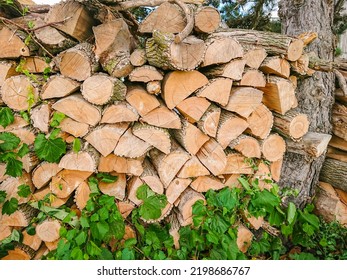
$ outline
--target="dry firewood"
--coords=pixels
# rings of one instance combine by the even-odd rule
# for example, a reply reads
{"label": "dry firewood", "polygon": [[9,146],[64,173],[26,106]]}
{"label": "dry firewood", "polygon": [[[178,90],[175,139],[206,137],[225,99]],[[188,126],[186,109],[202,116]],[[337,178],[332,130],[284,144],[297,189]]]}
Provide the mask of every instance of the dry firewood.
{"label": "dry firewood", "polygon": [[132,211],[135,208],[134,204],[129,201],[118,201],[117,204],[118,209],[120,212],[123,218],[125,219],[130,215]]}
{"label": "dry firewood", "polygon": [[129,75],[129,80],[132,82],[142,82],[146,83],[152,81],[158,80],[162,80],[164,75],[153,66],[148,65],[144,65],[144,66],[134,68],[134,69]]}
{"label": "dry firewood", "polygon": [[199,160],[196,156],[192,156],[183,166],[176,176],[179,178],[193,178],[201,176],[205,176],[210,175],[210,173]]}
{"label": "dry firewood", "polygon": [[347,141],[347,106],[336,102],[333,106],[332,112],[332,116],[333,132],[335,135]]}
{"label": "dry firewood", "polygon": [[151,81],[146,84],[146,89],[148,93],[152,94],[157,95],[161,93],[161,81]]}
{"label": "dry firewood", "polygon": [[231,89],[233,82],[231,79],[225,78],[215,78],[217,79],[210,80],[209,83],[196,92],[197,97],[204,97],[211,101],[215,102],[223,106],[227,105],[228,103],[229,98]]}
{"label": "dry firewood", "polygon": [[169,203],[172,204],[176,201],[185,189],[189,186],[192,181],[191,179],[185,178],[187,179],[181,178],[175,178],[169,185],[166,190],[165,193],[166,196]]}
{"label": "dry firewood", "polygon": [[75,92],[79,89],[80,85],[80,83],[69,78],[61,75],[55,75],[50,77],[48,81],[43,85],[40,97],[43,99],[59,98],[67,96]]}
{"label": "dry firewood", "polygon": [[178,206],[178,211],[179,211],[178,215],[178,219],[181,225],[182,226],[191,225],[193,221],[192,218],[193,214],[192,213],[192,207],[196,201],[201,200],[205,201],[205,200],[204,196],[200,193],[195,191],[189,187],[181,194],[180,198],[180,202]]}
{"label": "dry firewood", "polygon": [[180,102],[176,107],[178,110],[189,122],[194,123],[200,120],[211,104],[210,102],[205,99],[207,98],[201,97],[192,96],[192,97],[187,98]]}
{"label": "dry firewood", "polygon": [[163,82],[162,92],[162,96],[168,108],[172,109],[194,92],[196,90],[202,87],[208,83],[208,79],[204,75],[197,71],[191,71],[187,72],[179,71],[173,71],[166,74]]}
{"label": "dry firewood", "polygon": [[116,102],[113,104],[105,108],[102,114],[102,118],[100,122],[102,125],[103,123],[112,124],[124,122],[133,122],[138,120],[139,116],[139,115],[134,107],[132,107],[129,103],[125,101],[120,101],[122,102]]}
{"label": "dry firewood", "polygon": [[86,135],[89,131],[89,126],[88,124],[75,121],[74,120],[67,117],[61,121],[61,122],[58,127],[64,132],[66,132],[74,136],[75,137],[82,137]]}
{"label": "dry firewood", "polygon": [[23,244],[28,246],[34,250],[35,251],[37,251],[40,247],[42,243],[42,241],[40,237],[39,237],[37,233],[33,234],[35,235],[30,235],[25,231],[27,230],[23,230],[22,232],[23,238],[22,244],[23,242]]}
{"label": "dry firewood", "polygon": [[266,57],[267,57],[267,53],[265,49],[261,47],[255,47],[250,49],[244,54],[243,59],[245,59],[246,63],[246,65],[253,69],[258,69],[261,65]]}
{"label": "dry firewood", "polygon": [[219,26],[221,22],[221,17],[219,11],[215,8],[211,6],[201,6],[203,7],[199,7],[195,13],[194,18],[194,28],[197,32],[208,33],[213,33]]}
{"label": "dry firewood", "polygon": [[232,140],[228,146],[232,149],[236,150],[237,151],[247,158],[260,158],[261,156],[261,151],[259,143],[255,138],[242,134],[234,140]]}
{"label": "dry firewood", "polygon": [[124,200],[125,196],[126,186],[127,182],[125,174],[113,172],[110,173],[110,174],[117,177],[116,181],[112,183],[106,183],[101,181],[99,184],[99,188],[101,192],[108,195],[113,196],[117,199],[122,200]]}
{"label": "dry firewood", "polygon": [[127,199],[128,199],[137,206],[142,204],[143,201],[137,198],[137,194],[136,193],[139,187],[140,187],[144,184],[142,180],[138,177],[137,176],[133,176],[127,183],[127,187],[126,185],[127,191]]}
{"label": "dry firewood", "polygon": [[65,198],[59,198],[53,194],[49,186],[48,186],[38,190],[33,193],[31,201],[34,202],[36,202],[44,200],[48,197],[50,201],[44,204],[46,205],[53,208],[58,208],[62,206],[67,202],[70,197],[69,196]]}
{"label": "dry firewood", "polygon": [[286,150],[286,144],[282,137],[277,134],[271,134],[265,139],[260,141],[260,144],[263,158],[264,158],[269,161],[273,162],[283,158],[283,156]]}
{"label": "dry firewood", "polygon": [[111,154],[106,157],[100,157],[98,168],[99,173],[100,172],[110,172],[114,171],[118,173],[132,174],[132,175],[136,176],[140,176],[143,172],[142,161],[144,160],[141,158],[133,159],[122,157],[117,156],[113,154]]}
{"label": "dry firewood", "polygon": [[273,119],[274,119],[273,115],[269,109],[263,104],[259,104],[252,113],[247,119],[248,124],[248,128],[246,132],[257,138],[264,139],[268,136],[273,126]]}
{"label": "dry firewood", "polygon": [[48,184],[52,177],[53,177],[62,170],[57,163],[42,162],[33,170],[32,175],[32,181],[34,185],[37,189],[40,189]]}
{"label": "dry firewood", "polygon": [[247,69],[244,73],[240,82],[239,83],[240,86],[262,87],[264,87],[266,84],[266,80],[264,75],[261,71],[254,69]]}
{"label": "dry firewood", "polygon": [[71,171],[95,172],[98,161],[99,155],[93,148],[89,147],[88,148],[79,152],[69,152],[63,156],[60,160],[59,165],[60,168],[67,169]]}
{"label": "dry firewood", "polygon": [[340,150],[345,151],[347,152],[347,141],[335,135],[332,135],[332,137],[329,143],[329,146],[332,147],[333,147]]}
{"label": "dry firewood", "polygon": [[13,61],[0,61],[0,87],[2,87],[6,79],[7,79],[13,76],[14,76],[21,74],[15,71],[17,70],[15,70],[17,66],[15,62]]}
{"label": "dry firewood", "polygon": [[222,173],[223,174],[253,174],[254,172],[249,162],[247,162],[245,157],[239,153],[233,152],[230,150],[226,150],[227,156],[226,155],[227,161],[227,163],[225,168]]}
{"label": "dry firewood", "polygon": [[136,48],[131,54],[130,57],[130,61],[133,66],[137,66],[138,67],[142,66],[147,63],[146,53],[145,49],[140,48]]}
{"label": "dry firewood", "polygon": [[181,127],[181,122],[179,117],[177,113],[167,108],[165,105],[161,104],[161,106],[149,112],[149,113],[142,117],[140,119],[141,122],[144,122],[157,127],[172,129],[180,129]]}
{"label": "dry firewood", "polygon": [[202,131],[206,134],[212,137],[216,137],[218,127],[221,113],[221,108],[213,104],[211,104],[203,115],[197,123],[197,125],[201,131]]}
{"label": "dry firewood", "polygon": [[59,231],[61,227],[61,224],[56,220],[52,220],[48,219],[44,221],[36,226],[36,232],[40,239],[45,242],[53,242],[59,239],[60,235],[59,236]]}
{"label": "dry firewood", "polygon": [[31,120],[34,127],[38,129],[42,132],[47,133],[49,132],[49,123],[51,111],[51,106],[48,104],[42,104],[38,106],[37,106],[31,110],[30,115]]}
{"label": "dry firewood", "polygon": [[258,165],[255,173],[252,178],[252,180],[258,180],[258,182],[260,190],[262,190],[266,189],[270,191],[273,186],[272,187],[271,181],[272,183],[272,178],[270,173],[270,169],[269,166],[262,161],[258,164]]}
{"label": "dry firewood", "polygon": [[233,80],[237,81],[242,79],[242,75],[244,71],[246,60],[244,59],[235,59],[225,64],[218,65],[214,65],[210,67],[208,67],[202,70],[204,74],[210,78],[221,77],[229,78]]}
{"label": "dry firewood", "polygon": [[144,172],[141,174],[140,179],[145,183],[155,192],[159,194],[163,194],[164,192],[164,187],[154,167],[151,162],[147,159],[145,159],[143,163]]}
{"label": "dry firewood", "polygon": [[237,238],[236,242],[238,247],[241,252],[246,253],[251,244],[253,238],[253,234],[248,228],[241,224],[237,227]]}
{"label": "dry firewood", "polygon": [[202,192],[206,192],[211,189],[214,190],[219,190],[225,187],[225,186],[220,180],[215,177],[211,176],[199,176],[191,183],[190,187],[194,190],[201,193]]}
{"label": "dry firewood", "polygon": [[24,244],[18,243],[16,243],[15,248],[8,251],[6,256],[0,259],[3,260],[29,260],[33,259],[35,255],[35,251],[30,247]]}
{"label": "dry firewood", "polygon": [[27,204],[20,204],[17,209],[13,214],[9,215],[5,214],[3,215],[1,220],[1,224],[6,226],[21,227],[27,227],[30,223],[32,219],[33,218],[37,215],[38,211],[34,208]]}
{"label": "dry firewood", "polygon": [[46,69],[50,67],[45,58],[44,57],[34,56],[30,56],[32,57],[27,57],[24,59],[22,59],[22,61],[21,65],[22,71],[26,71],[25,70],[31,73],[40,74],[44,73],[45,69]]}
{"label": "dry firewood", "polygon": [[20,177],[14,177],[8,176],[0,185],[0,190],[6,192],[6,199],[8,200],[12,198],[13,198],[17,199],[19,204],[23,204],[28,202],[31,198],[30,195],[27,197],[20,197],[17,192],[18,192],[18,187],[21,185],[27,185],[30,187],[31,193],[34,189],[31,179],[31,175],[27,173],[24,172],[22,176]]}
{"label": "dry firewood", "polygon": [[260,67],[261,71],[267,74],[273,74],[279,76],[283,78],[289,78],[290,74],[290,65],[288,61],[278,56],[274,56],[270,57],[267,57],[263,62]]}
{"label": "dry firewood", "polygon": [[148,94],[146,90],[142,87],[138,85],[130,85],[132,86],[128,86],[128,91],[126,96],[126,100],[130,105],[136,109],[140,116],[144,116],[156,108],[160,106],[160,104],[156,97],[150,94]]}
{"label": "dry firewood", "polygon": [[4,128],[0,125],[0,132],[10,132],[14,130],[17,130],[21,128],[27,127],[30,124],[20,116],[18,115],[20,114],[15,114],[13,123],[10,124]]}
{"label": "dry firewood", "polygon": [[283,163],[283,159],[280,159],[276,161],[270,163],[270,171],[272,178],[275,182],[279,182],[280,181],[282,165]]}

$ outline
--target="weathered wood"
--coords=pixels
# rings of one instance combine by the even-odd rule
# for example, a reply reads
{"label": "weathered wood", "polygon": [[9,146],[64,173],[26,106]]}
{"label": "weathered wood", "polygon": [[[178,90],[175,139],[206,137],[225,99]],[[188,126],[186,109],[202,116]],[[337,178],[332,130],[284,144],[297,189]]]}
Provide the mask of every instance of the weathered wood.
{"label": "weathered wood", "polygon": [[210,172],[204,166],[196,156],[192,156],[183,166],[176,176],[179,178],[193,178],[201,176],[205,176],[210,175]]}
{"label": "weathered wood", "polygon": [[232,149],[233,149],[237,151],[247,158],[260,158],[261,156],[261,152],[260,145],[257,139],[254,138],[243,134],[238,137],[230,142],[228,146]]}
{"label": "weathered wood", "polygon": [[20,33],[17,28],[13,30],[7,27],[3,27],[0,31],[0,45],[3,46],[2,49],[0,56],[1,59],[6,58],[18,58],[22,56],[29,56],[32,52],[32,50],[30,50],[29,46],[25,45],[24,41],[25,35]]}
{"label": "weathered wood", "polygon": [[276,161],[270,163],[270,171],[272,178],[275,182],[279,182],[280,180],[283,162],[283,159],[280,159]]}
{"label": "weathered wood", "polygon": [[160,106],[160,104],[156,97],[150,94],[148,94],[146,90],[142,87],[138,85],[131,85],[133,86],[128,86],[128,91],[126,96],[126,100],[130,105],[136,109],[140,116],[144,116],[151,111]]}
{"label": "weathered wood", "polygon": [[11,200],[9,199],[13,198],[17,199],[19,204],[23,204],[28,202],[30,199],[31,194],[27,197],[20,197],[17,192],[18,192],[18,187],[21,185],[28,185],[30,188],[31,192],[34,190],[30,174],[23,172],[23,175],[20,177],[14,177],[8,176],[0,185],[0,190],[6,192],[6,200]]}
{"label": "weathered wood", "polygon": [[146,84],[146,88],[147,92],[151,94],[158,95],[161,93],[161,81],[151,81]]}
{"label": "weathered wood", "polygon": [[253,238],[253,234],[248,228],[241,224],[237,227],[237,238],[236,242],[238,247],[241,252],[246,253],[251,244]]}
{"label": "weathered wood", "polygon": [[110,172],[114,171],[118,173],[132,174],[132,175],[136,176],[140,176],[143,172],[142,162],[143,160],[142,158],[132,159],[121,157],[111,154],[106,157],[100,157],[98,168],[99,173],[100,172]]}
{"label": "weathered wood", "polygon": [[216,137],[219,122],[221,113],[221,108],[213,104],[211,104],[208,108],[206,112],[202,115],[201,119],[197,122],[197,125],[201,131],[202,131],[206,134],[212,137]]}
{"label": "weathered wood", "polygon": [[213,33],[219,26],[221,22],[221,17],[219,11],[215,8],[211,6],[203,6],[198,9],[195,13],[194,18],[194,28],[197,32],[206,33]]}
{"label": "weathered wood", "polygon": [[80,85],[80,83],[70,78],[62,76],[63,75],[55,75],[50,77],[48,81],[43,85],[40,97],[43,99],[59,98],[67,96],[75,92],[79,89]]}
{"label": "weathered wood", "polygon": [[123,201],[126,195],[126,186],[127,182],[125,174],[113,172],[110,173],[110,174],[117,177],[116,181],[111,183],[102,182],[99,182],[99,188],[102,193],[108,195],[113,196],[117,199]]}
{"label": "weathered wood", "polygon": [[162,96],[168,108],[172,109],[189,96],[196,90],[204,86],[208,83],[208,79],[204,75],[199,72],[194,70],[194,71],[185,72],[181,71],[174,71],[169,73],[165,75],[163,82],[162,91]]}
{"label": "weathered wood", "polygon": [[333,133],[337,136],[347,141],[347,106],[339,103],[335,103],[333,107],[332,114]]}
{"label": "weathered wood", "polygon": [[142,204],[143,201],[137,198],[137,197],[136,193],[138,188],[143,185],[143,182],[139,177],[133,176],[127,184],[127,198],[136,205],[138,205]]}
{"label": "weathered wood", "polygon": [[225,78],[215,78],[217,79],[210,80],[209,83],[196,92],[197,97],[204,97],[211,101],[215,102],[223,106],[227,105],[228,103],[229,98],[231,89],[233,82],[231,79]]}
{"label": "weathered wood", "polygon": [[34,250],[35,251],[37,251],[40,247],[42,243],[42,241],[36,232],[34,235],[30,235],[25,231],[27,230],[23,230],[22,232],[23,238],[22,244],[23,242],[23,244],[28,246]]}
{"label": "weathered wood", "polygon": [[30,56],[32,57],[27,57],[23,59],[21,65],[22,71],[28,71],[31,73],[37,74],[41,74],[44,73],[45,69],[49,69],[50,67],[49,62],[48,64],[46,60],[44,57],[34,56]]}
{"label": "weathered wood", "polygon": [[32,200],[30,201],[36,202],[41,201],[47,199],[47,197],[49,198],[49,202],[45,202],[44,205],[54,208],[58,208],[62,206],[67,203],[67,202],[70,197],[68,196],[65,198],[60,198],[53,194],[49,186],[37,190],[34,194],[33,192]]}
{"label": "weathered wood", "polygon": [[273,74],[283,78],[289,78],[290,74],[290,65],[288,61],[278,56],[273,56],[271,57],[267,57],[263,62],[260,67],[261,71],[267,74]]}
{"label": "weathered wood", "polygon": [[0,259],[2,260],[30,260],[35,257],[35,252],[32,248],[28,246],[23,244],[17,243],[14,249],[8,251],[8,254],[4,257]]}
{"label": "weathered wood", "polygon": [[247,133],[249,133],[253,136],[257,138],[264,139],[268,136],[272,128],[274,119],[273,115],[271,112],[264,104],[259,104],[255,109],[253,113],[247,118],[248,125]]}
{"label": "weathered wood", "polygon": [[335,135],[333,135],[329,143],[329,146],[342,150],[347,152],[347,141]]}
{"label": "weathered wood", "polygon": [[282,158],[286,150],[286,143],[283,139],[282,137],[277,134],[271,134],[268,137],[260,142],[262,154],[263,158],[271,162],[276,161]]}
{"label": "weathered wood", "polygon": [[32,219],[33,218],[37,215],[38,211],[34,208],[27,204],[21,204],[13,214],[9,215],[5,214],[2,216],[1,223],[3,225],[17,227],[27,227],[30,223]]}
{"label": "weathered wood", "polygon": [[345,175],[347,171],[347,163],[333,159],[329,158],[327,158],[324,162],[321,171],[320,176],[320,180],[324,182],[328,183],[332,185],[336,188],[340,189],[344,191],[347,191],[347,179]]}
{"label": "weathered wood", "polygon": [[347,162],[347,152],[328,146],[327,152],[326,155],[327,158],[330,158],[345,162]]}
{"label": "weathered wood", "polygon": [[128,102],[124,101],[119,101],[121,102],[116,102],[113,104],[105,108],[102,114],[102,118],[100,122],[101,123],[112,124],[124,122],[133,122],[138,120],[139,116],[135,108],[131,106]]}

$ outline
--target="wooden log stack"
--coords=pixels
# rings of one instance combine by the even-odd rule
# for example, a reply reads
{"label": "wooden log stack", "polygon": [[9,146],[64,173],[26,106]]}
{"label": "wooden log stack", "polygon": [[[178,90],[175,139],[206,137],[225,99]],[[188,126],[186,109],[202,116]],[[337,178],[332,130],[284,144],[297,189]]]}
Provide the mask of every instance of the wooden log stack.
{"label": "wooden log stack", "polygon": [[[23,161],[25,171],[22,177],[14,178],[4,174],[5,164],[0,165],[0,190],[6,190],[8,198],[16,196],[17,187],[24,182],[30,186],[33,194],[26,199],[19,198],[20,209],[13,215],[3,215],[0,222],[1,240],[10,234],[12,228],[25,228],[35,213],[26,207],[26,202],[39,200],[52,193],[52,207],[60,207],[73,198],[76,209],[83,210],[91,192],[86,180],[95,173],[106,172],[119,178],[114,184],[100,183],[101,192],[113,196],[125,216],[143,202],[136,197],[136,190],[145,183],[156,193],[167,195],[168,202],[159,221],[170,215],[173,208],[177,209],[180,226],[192,224],[192,205],[209,189],[217,190],[226,186],[233,187],[238,186],[237,177],[243,174],[260,179],[263,189],[270,186],[261,179],[270,179],[279,182],[283,157],[287,148],[319,155],[324,152],[328,141],[309,131],[308,117],[298,111],[295,93],[296,79],[290,65],[302,58],[304,46],[303,40],[283,35],[247,30],[220,29],[220,15],[213,7],[199,7],[200,1],[182,1],[164,1],[138,25],[129,26],[117,11],[133,7],[130,0],[108,8],[108,16],[103,17],[104,5],[95,6],[93,1],[67,1],[50,7],[48,12],[8,20],[0,28],[0,68],[1,106],[7,106],[16,113],[14,122],[0,131],[13,133],[31,148],[38,133],[49,134],[52,130],[50,124],[54,113],[64,114],[65,118],[60,122],[61,136],[68,144],[79,138],[82,144],[79,153],[69,150],[57,163],[41,162],[31,153]],[[32,249],[42,255],[36,243],[42,241],[48,251],[56,248],[60,224],[47,219],[38,229],[35,241],[28,242],[30,250],[17,247],[23,258],[33,258]],[[34,40],[26,43],[19,26],[26,26],[28,20],[34,24]],[[45,81],[44,75],[50,66],[50,77]],[[23,118],[22,111],[28,112],[30,120]],[[44,56],[53,56],[49,65]],[[35,79],[27,73],[35,73]]]}

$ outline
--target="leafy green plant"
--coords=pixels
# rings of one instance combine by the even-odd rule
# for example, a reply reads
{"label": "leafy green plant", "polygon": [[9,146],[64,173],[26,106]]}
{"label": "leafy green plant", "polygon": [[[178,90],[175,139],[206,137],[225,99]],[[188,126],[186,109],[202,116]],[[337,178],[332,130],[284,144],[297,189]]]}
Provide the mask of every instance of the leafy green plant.
{"label": "leafy green plant", "polygon": [[53,116],[50,123],[50,126],[54,128],[58,127],[63,119],[66,117],[65,114],[64,114],[60,112],[54,112]]}
{"label": "leafy green plant", "polygon": [[47,138],[45,134],[40,133],[36,138],[34,144],[34,149],[39,159],[48,161],[49,162],[58,162],[62,156],[66,153],[66,144],[63,140],[63,139],[59,137],[59,138],[56,137],[59,132],[59,130],[54,131],[54,129],[48,138]]}
{"label": "leafy green plant", "polygon": [[14,117],[13,113],[10,108],[6,107],[1,107],[0,110],[0,124],[3,128],[7,128],[6,127],[14,122]]}

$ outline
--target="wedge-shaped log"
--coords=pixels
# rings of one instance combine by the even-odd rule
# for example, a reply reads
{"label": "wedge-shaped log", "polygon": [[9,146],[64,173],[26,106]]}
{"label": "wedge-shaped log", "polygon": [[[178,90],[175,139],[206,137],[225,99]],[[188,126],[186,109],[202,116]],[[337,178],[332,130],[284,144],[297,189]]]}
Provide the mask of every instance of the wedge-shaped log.
{"label": "wedge-shaped log", "polygon": [[150,159],[145,159],[143,163],[144,172],[141,174],[140,179],[145,183],[155,192],[159,194],[163,194],[164,192],[164,187],[154,167],[150,161],[148,160]]}
{"label": "wedge-shaped log", "polygon": [[127,199],[129,200],[136,205],[140,205],[144,202],[143,201],[137,198],[137,192],[138,188],[144,184],[142,180],[138,177],[134,176],[129,181],[127,185]]}
{"label": "wedge-shaped log", "polygon": [[181,127],[181,122],[179,117],[177,113],[167,108],[165,105],[161,104],[161,106],[157,108],[156,108],[141,118],[140,121],[144,122],[157,127],[172,129],[180,129]]}
{"label": "wedge-shaped log", "polygon": [[274,56],[272,57],[267,57],[263,62],[260,67],[261,71],[267,74],[273,74],[280,77],[285,78],[289,78],[290,74],[290,66],[289,62],[285,59],[278,56]]}
{"label": "wedge-shaped log", "polygon": [[124,101],[119,101],[121,102],[116,102],[113,104],[105,108],[102,114],[102,118],[100,122],[101,123],[113,124],[123,122],[133,122],[138,120],[139,116],[139,115],[135,108],[131,106],[128,102]]}
{"label": "wedge-shaped log", "polygon": [[130,85],[132,86],[128,86],[128,91],[126,96],[126,100],[130,105],[136,109],[140,116],[144,116],[150,112],[151,111],[160,106],[160,104],[156,97],[148,93],[147,92],[144,88],[138,85]]}
{"label": "wedge-shaped log", "polygon": [[[4,85],[5,80],[13,76],[14,76],[21,74],[15,71],[17,70],[15,70],[17,66],[15,62],[13,61],[0,61],[0,87]],[[0,102],[1,104],[1,100]]]}
{"label": "wedge-shaped log", "polygon": [[62,170],[57,163],[42,162],[33,170],[32,175],[32,181],[34,185],[37,189],[40,189],[48,184],[52,177],[53,177],[59,172]]}
{"label": "wedge-shaped log", "polygon": [[175,202],[180,196],[185,189],[189,186],[192,181],[191,179],[185,178],[187,179],[179,178],[175,178],[169,185],[166,190],[165,193],[166,196],[168,201],[170,204],[174,204]]}
{"label": "wedge-shaped log", "polygon": [[106,157],[100,157],[100,159],[98,167],[98,171],[101,172],[110,172],[114,171],[118,173],[122,173],[129,174],[136,176],[140,176],[143,172],[142,161],[143,163],[143,158],[133,159],[122,157],[117,156],[113,154],[111,154]]}
{"label": "wedge-shaped log", "polygon": [[27,227],[30,223],[32,219],[33,218],[37,215],[38,211],[34,208],[27,204],[22,204],[18,206],[18,208],[13,214],[9,215],[5,214],[3,215],[1,220],[1,224],[5,226],[22,227]]}
{"label": "wedge-shaped log", "polygon": [[227,150],[227,163],[225,169],[223,170],[223,174],[253,174],[254,172],[250,163],[246,161],[246,158],[242,155],[238,153]]}
{"label": "wedge-shaped log", "polygon": [[21,33],[17,28],[12,30],[12,29],[5,26],[0,31],[0,45],[2,46],[2,50],[0,56],[1,59],[6,58],[18,58],[22,56],[30,56],[30,55],[34,49],[30,49],[30,46],[27,46],[24,42],[25,37],[25,33]]}
{"label": "wedge-shaped log", "polygon": [[198,120],[197,125],[201,131],[202,131],[209,136],[216,138],[214,137],[216,137],[221,113],[221,108],[213,104],[211,104],[207,110],[203,115],[199,121]]}
{"label": "wedge-shaped log", "polygon": [[82,137],[86,135],[89,131],[89,125],[86,123],[78,122],[70,118],[66,117],[61,122],[58,127],[63,131],[68,133],[74,136],[75,137]]}
{"label": "wedge-shaped log", "polygon": [[269,135],[272,128],[274,119],[273,115],[269,109],[263,104],[259,104],[255,109],[253,113],[247,118],[248,125],[247,133],[249,133],[253,136],[257,138],[264,139]]}
{"label": "wedge-shaped log", "polygon": [[68,153],[62,157],[59,163],[59,167],[65,169],[80,171],[90,172],[94,172],[96,169],[98,161],[99,156],[95,150],[91,148],[89,148],[84,151],[81,151],[77,153],[73,152]]}
{"label": "wedge-shaped log", "polygon": [[51,112],[51,106],[48,104],[42,104],[38,106],[37,106],[31,110],[30,115],[31,120],[34,127],[40,130],[41,132],[48,133],[49,129],[49,123]]}
{"label": "wedge-shaped log", "polygon": [[233,82],[231,79],[223,78],[215,78],[217,79],[210,80],[209,83],[199,90],[197,91],[196,95],[200,97],[204,97],[211,101],[215,102],[223,106],[227,105],[228,103],[229,98],[231,89]]}
{"label": "wedge-shaped log", "polygon": [[187,98],[180,102],[176,107],[178,110],[189,122],[194,123],[200,120],[211,104],[210,102],[205,99],[207,98],[201,97],[193,96],[188,98]]}
{"label": "wedge-shaped log", "polygon": [[267,57],[267,53],[265,49],[261,47],[253,47],[255,48],[251,48],[244,53],[243,59],[245,59],[246,63],[246,65],[253,69],[258,69],[261,65],[266,57]]}
{"label": "wedge-shaped log", "polygon": [[110,174],[117,177],[116,181],[112,183],[100,182],[99,184],[99,188],[102,193],[112,196],[120,200],[124,200],[126,192],[126,186],[127,182],[125,174],[113,172],[110,173]]}
{"label": "wedge-shaped log", "polygon": [[201,193],[202,192],[206,192],[211,189],[214,190],[219,190],[225,187],[225,185],[219,180],[215,177],[211,176],[199,176],[201,177],[197,177],[191,184],[190,187],[194,190]]}
{"label": "wedge-shaped log", "polygon": [[192,156],[183,166],[176,176],[179,178],[192,178],[201,176],[205,176],[210,175],[210,174],[209,170],[205,167],[204,166],[196,156]]}
{"label": "wedge-shaped log", "polygon": [[253,137],[242,134],[234,140],[229,144],[229,147],[237,151],[247,158],[260,158],[261,156],[261,152],[260,145],[257,139],[253,138]]}
{"label": "wedge-shaped log", "polygon": [[201,200],[205,201],[205,200],[204,196],[200,193],[195,191],[189,187],[182,193],[182,194],[180,198],[180,202],[178,206],[179,213],[178,214],[178,219],[181,225],[182,226],[191,225],[193,222],[192,215],[193,217],[192,208],[192,207],[196,201]]}
{"label": "wedge-shaped log", "polygon": [[12,177],[10,176],[5,179],[0,185],[0,191],[5,191],[6,193],[6,200],[11,200],[9,199],[13,198],[17,199],[19,204],[23,204],[28,202],[30,200],[31,196],[30,194],[28,197],[20,197],[17,192],[18,192],[18,187],[21,185],[27,185],[29,186],[31,191],[35,190],[34,189],[31,179],[31,175],[28,173],[23,172],[25,173],[20,177]]}
{"label": "wedge-shaped log", "polygon": [[202,69],[203,73],[210,78],[221,77],[229,78],[233,80],[237,81],[242,79],[242,75],[244,71],[246,60],[244,59],[234,59],[229,62],[224,64],[216,65]]}
{"label": "wedge-shaped log", "polygon": [[266,80],[264,75],[261,71],[254,69],[247,69],[243,75],[241,81],[238,83],[242,86],[260,87],[264,87],[266,84]]}
{"label": "wedge-shaped log", "polygon": [[48,81],[43,85],[40,97],[42,99],[61,98],[69,95],[72,93],[76,92],[80,87],[80,83],[70,78],[60,75],[55,75],[50,77]]}

